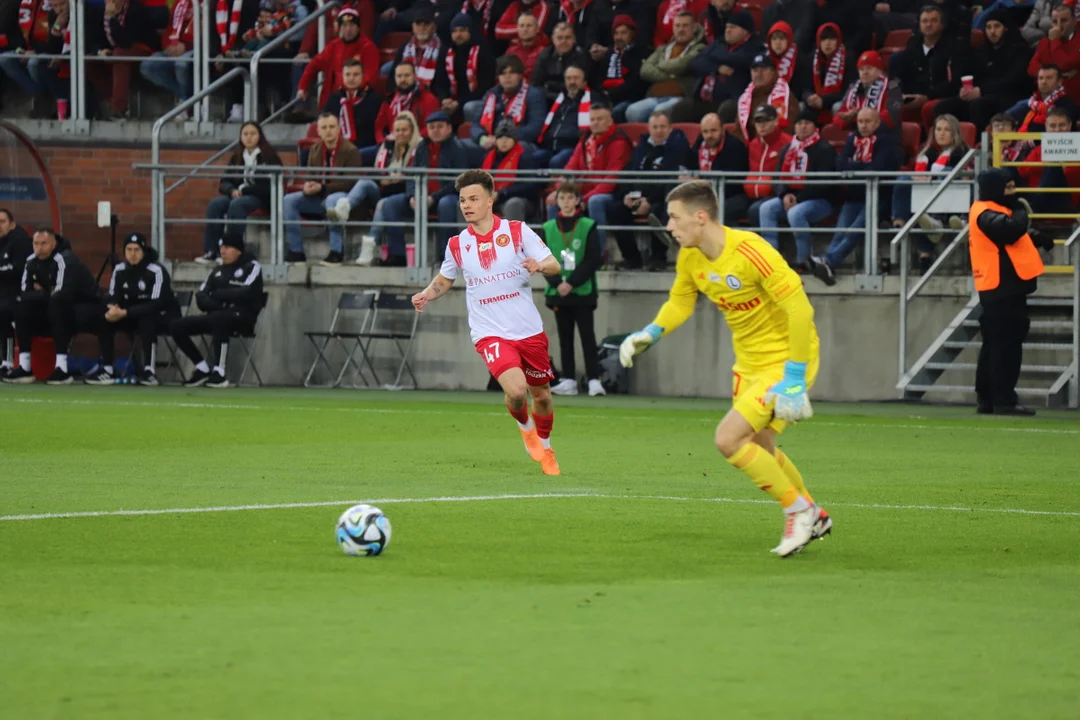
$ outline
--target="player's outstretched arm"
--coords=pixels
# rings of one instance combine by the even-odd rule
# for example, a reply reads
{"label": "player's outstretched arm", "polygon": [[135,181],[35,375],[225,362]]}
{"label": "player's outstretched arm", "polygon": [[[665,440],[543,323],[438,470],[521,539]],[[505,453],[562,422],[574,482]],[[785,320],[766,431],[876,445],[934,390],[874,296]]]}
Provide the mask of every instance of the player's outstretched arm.
{"label": "player's outstretched arm", "polygon": [[444,295],[453,286],[453,280],[445,277],[439,273],[432,281],[427,288],[412,297],[412,302],[417,312],[423,312],[423,308],[430,302]]}
{"label": "player's outstretched arm", "polygon": [[676,278],[669,293],[669,297],[652,322],[640,331],[628,335],[620,346],[620,362],[626,368],[632,367],[634,356],[643,352],[653,345],[664,335],[673,331],[683,324],[693,313],[699,291],[684,261],[684,255],[681,251],[676,267]]}

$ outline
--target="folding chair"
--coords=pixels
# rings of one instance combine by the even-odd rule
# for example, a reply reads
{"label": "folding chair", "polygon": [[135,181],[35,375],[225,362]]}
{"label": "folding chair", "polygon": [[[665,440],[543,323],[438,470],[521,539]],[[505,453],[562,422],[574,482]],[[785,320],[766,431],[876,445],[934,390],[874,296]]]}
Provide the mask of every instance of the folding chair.
{"label": "folding chair", "polygon": [[[162,368],[158,375],[160,381],[170,370],[174,370],[181,384],[185,379],[178,365],[179,350],[167,333],[159,338],[169,350],[169,361]],[[182,290],[174,293],[181,310],[181,316],[186,316],[191,308],[194,297],[194,291]],[[156,347],[152,352],[154,367],[158,366],[156,359]]]}
{"label": "folding chair", "polygon": [[[308,331],[304,333],[314,347],[317,355],[310,367],[304,382],[305,387],[339,387],[350,366],[355,368],[357,378],[365,387],[369,386],[363,372],[363,366],[372,367],[366,346],[361,340],[362,334],[370,329],[370,324],[379,292],[371,290],[360,293],[343,292],[339,298],[338,304],[327,331]],[[335,373],[325,354],[330,343],[335,341],[347,357],[332,383],[320,385],[312,382],[312,377],[321,363],[333,377]],[[362,313],[358,329],[352,331],[343,329],[358,311]],[[359,350],[362,355],[361,363],[356,362],[355,353]],[[359,385],[354,380],[353,387],[358,389]]]}
{"label": "folding chair", "polygon": [[[263,291],[256,319],[250,331],[234,332],[230,337],[238,341],[244,356],[244,362],[241,374],[236,386],[242,386],[249,367],[255,375],[258,388],[264,384],[254,360],[254,352],[258,338],[257,334],[259,321],[268,302],[268,292]],[[218,362],[224,366],[226,359],[222,358]]]}
{"label": "folding chair", "polygon": [[358,334],[361,342],[366,341],[365,353],[376,384],[381,384],[374,368],[371,349],[376,340],[393,340],[401,359],[393,385],[382,385],[386,389],[403,389],[401,385],[402,374],[407,371],[412,381],[412,390],[419,386],[408,359],[416,332],[420,315],[416,312],[409,295],[380,292],[376,301],[369,330]]}

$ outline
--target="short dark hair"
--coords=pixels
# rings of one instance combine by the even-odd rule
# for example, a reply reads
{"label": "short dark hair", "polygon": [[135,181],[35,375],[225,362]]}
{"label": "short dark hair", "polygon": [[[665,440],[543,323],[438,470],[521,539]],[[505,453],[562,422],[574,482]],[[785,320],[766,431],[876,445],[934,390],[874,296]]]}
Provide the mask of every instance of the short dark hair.
{"label": "short dark hair", "polygon": [[524,64],[520,57],[513,55],[504,55],[496,61],[496,75],[501,76],[505,71],[509,70],[518,74],[524,74],[525,70]]}
{"label": "short dark hair", "polygon": [[489,195],[494,195],[495,190],[494,181],[491,174],[483,170],[470,170],[460,174],[455,181],[455,190],[460,193],[465,188],[472,185],[481,185]]}
{"label": "short dark hair", "polygon": [[1016,119],[1006,113],[997,113],[990,120],[991,125],[998,123],[1007,123],[1015,127],[1018,125]]}
{"label": "short dark hair", "polygon": [[36,228],[33,234],[45,234],[50,236],[55,239],[57,236],[57,234],[53,228],[45,226]]}
{"label": "short dark hair", "polygon": [[329,112],[323,112],[318,115],[318,119],[328,118],[332,118],[336,120],[340,120],[337,114]]}
{"label": "short dark hair", "polygon": [[1061,68],[1056,64],[1051,63],[1040,66],[1039,70],[1051,70],[1055,71],[1060,78],[1063,74]]}
{"label": "short dark hair", "polygon": [[678,13],[677,13],[676,17],[689,17],[692,21],[696,22],[696,18],[692,12],[684,10]]}
{"label": "short dark hair", "polygon": [[943,22],[945,18],[944,12],[940,6],[935,4],[928,4],[921,7],[919,12],[919,16],[928,13],[937,13]]}
{"label": "short dark hair", "polygon": [[393,69],[395,72],[398,67],[404,66],[408,66],[413,69],[414,73],[416,69],[415,63],[409,60],[403,60],[397,63],[396,63]]}
{"label": "short dark hair", "polygon": [[0,207],[0,213],[6,214],[9,222],[15,222],[15,218],[11,210],[7,208]]}
{"label": "short dark hair", "polygon": [[359,59],[355,58],[348,58],[343,64],[342,68],[359,67],[363,70],[363,63]]}
{"label": "short dark hair", "polygon": [[715,221],[719,220],[719,202],[714,187],[708,180],[696,180],[680,184],[669,192],[666,199],[668,203],[679,201],[694,210],[705,210],[710,220]]}
{"label": "short dark hair", "polygon": [[572,194],[577,197],[581,198],[581,191],[579,185],[573,181],[562,181],[557,188],[556,195],[567,193],[568,194]]}
{"label": "short dark hair", "polygon": [[1066,118],[1072,125],[1073,118],[1070,112],[1065,108],[1058,106],[1053,106],[1047,111],[1046,118],[1055,117]]}

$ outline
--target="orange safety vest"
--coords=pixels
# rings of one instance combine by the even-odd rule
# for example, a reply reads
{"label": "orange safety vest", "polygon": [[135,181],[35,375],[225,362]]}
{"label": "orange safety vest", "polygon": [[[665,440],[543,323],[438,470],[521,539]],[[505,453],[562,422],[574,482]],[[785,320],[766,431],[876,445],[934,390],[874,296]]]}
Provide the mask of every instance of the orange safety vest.
{"label": "orange safety vest", "polygon": [[[986,209],[1012,216],[1012,210],[997,203],[986,201],[978,201],[972,204],[969,214],[969,247],[976,291],[987,291],[996,289],[1000,282],[1000,248],[990,240],[978,226],[977,219]],[[1043,273],[1044,266],[1038,251],[1029,235],[1025,233],[1019,240],[1006,246],[1006,252],[1014,267],[1017,275],[1022,280],[1029,280],[1037,277]]]}

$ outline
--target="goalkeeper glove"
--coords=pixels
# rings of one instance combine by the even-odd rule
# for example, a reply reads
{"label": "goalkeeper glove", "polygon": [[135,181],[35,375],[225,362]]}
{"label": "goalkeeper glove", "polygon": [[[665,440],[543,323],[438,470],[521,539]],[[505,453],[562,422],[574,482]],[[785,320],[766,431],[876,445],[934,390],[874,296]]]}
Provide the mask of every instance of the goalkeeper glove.
{"label": "goalkeeper glove", "polygon": [[812,417],[812,408],[807,394],[806,375],[807,362],[800,362],[789,361],[785,363],[783,379],[778,383],[770,387],[765,396],[766,403],[775,400],[774,415],[781,420],[792,422]]}
{"label": "goalkeeper glove", "polygon": [[620,346],[619,356],[622,366],[628,368],[633,367],[633,357],[643,352],[660,339],[664,329],[657,325],[651,324],[640,331],[627,335]]}

